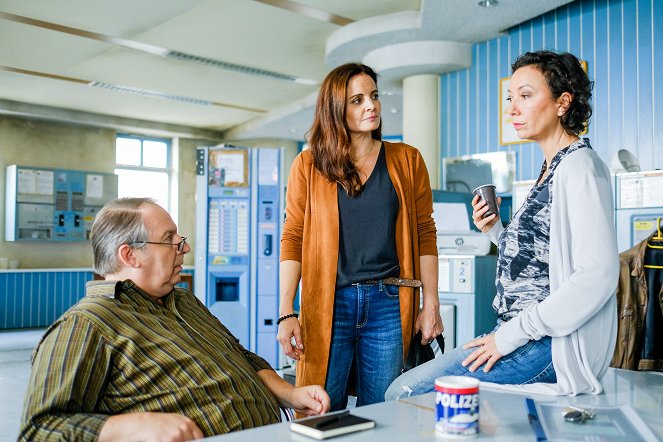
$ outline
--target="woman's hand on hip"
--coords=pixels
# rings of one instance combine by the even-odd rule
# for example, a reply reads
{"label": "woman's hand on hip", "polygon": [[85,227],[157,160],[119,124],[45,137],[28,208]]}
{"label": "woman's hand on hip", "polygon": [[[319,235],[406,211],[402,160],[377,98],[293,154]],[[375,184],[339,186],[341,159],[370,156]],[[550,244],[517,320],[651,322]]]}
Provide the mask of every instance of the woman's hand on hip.
{"label": "woman's hand on hip", "polygon": [[483,371],[488,373],[493,366],[503,355],[498,352],[495,340],[495,333],[490,334],[476,338],[463,345],[463,349],[476,348],[466,359],[462,361],[462,366],[467,366],[472,363],[468,371],[473,372],[485,364]]}
{"label": "woman's hand on hip", "polygon": [[285,354],[292,359],[299,360],[299,357],[304,353],[304,348],[301,337],[301,332],[299,320],[295,317],[291,317],[282,321],[278,326],[277,340],[281,346]]}
{"label": "woman's hand on hip", "polygon": [[[497,215],[493,214],[483,219],[484,214],[488,211],[489,207],[486,202],[477,195],[475,195],[472,200],[473,213],[472,216],[474,225],[484,234],[488,233],[495,224],[499,218]],[[502,200],[501,197],[497,197],[497,202],[498,210]]]}
{"label": "woman's hand on hip", "polygon": [[428,344],[444,331],[444,328],[440,314],[439,307],[439,303],[428,302],[424,304],[417,318],[415,326],[415,330],[421,330],[422,334],[422,339],[421,343],[425,345]]}

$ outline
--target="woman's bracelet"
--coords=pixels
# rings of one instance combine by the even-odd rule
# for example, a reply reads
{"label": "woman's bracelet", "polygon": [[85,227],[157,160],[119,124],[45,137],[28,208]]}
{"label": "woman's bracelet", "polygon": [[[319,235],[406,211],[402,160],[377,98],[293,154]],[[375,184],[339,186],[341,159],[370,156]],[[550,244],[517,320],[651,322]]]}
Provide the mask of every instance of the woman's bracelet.
{"label": "woman's bracelet", "polygon": [[282,322],[287,319],[292,318],[298,318],[298,314],[296,313],[292,313],[280,317],[277,319],[276,324],[277,326]]}

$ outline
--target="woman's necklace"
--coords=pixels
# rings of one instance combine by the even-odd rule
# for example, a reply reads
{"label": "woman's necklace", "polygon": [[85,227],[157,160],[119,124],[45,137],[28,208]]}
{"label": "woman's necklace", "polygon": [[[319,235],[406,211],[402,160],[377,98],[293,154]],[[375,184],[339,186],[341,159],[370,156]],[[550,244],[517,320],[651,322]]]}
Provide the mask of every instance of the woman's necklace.
{"label": "woman's necklace", "polygon": [[355,164],[359,161],[363,159],[363,161],[361,165],[357,167],[360,170],[362,170],[369,156],[372,152],[374,150],[375,144],[375,139],[372,143],[371,148],[364,154],[360,157],[354,160]]}

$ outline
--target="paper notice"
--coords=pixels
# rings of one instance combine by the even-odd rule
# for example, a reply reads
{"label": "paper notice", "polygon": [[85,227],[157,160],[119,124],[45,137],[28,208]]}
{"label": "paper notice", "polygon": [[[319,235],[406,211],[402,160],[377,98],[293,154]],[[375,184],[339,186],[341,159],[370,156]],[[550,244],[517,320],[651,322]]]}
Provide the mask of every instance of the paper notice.
{"label": "paper notice", "polygon": [[87,174],[86,179],[86,198],[103,198],[103,189],[104,185],[103,180],[103,176],[95,174]]}
{"label": "paper notice", "polygon": [[36,173],[36,189],[35,193],[42,195],[54,195],[54,171],[38,170]]}
{"label": "paper notice", "polygon": [[17,190],[17,194],[34,194],[36,191],[36,178],[34,170],[18,169]]}
{"label": "paper notice", "polygon": [[245,183],[244,168],[244,162],[245,154],[240,152],[241,153],[232,154],[226,153],[226,154],[217,156],[217,162],[216,167],[219,169],[224,171],[225,183]]}

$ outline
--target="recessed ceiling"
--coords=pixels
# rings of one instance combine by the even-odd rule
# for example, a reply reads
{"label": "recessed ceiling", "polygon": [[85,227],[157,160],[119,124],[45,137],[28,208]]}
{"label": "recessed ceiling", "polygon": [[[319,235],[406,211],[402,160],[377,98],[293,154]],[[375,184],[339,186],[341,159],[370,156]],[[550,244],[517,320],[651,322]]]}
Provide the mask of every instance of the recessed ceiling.
{"label": "recessed ceiling", "polygon": [[[326,45],[330,36],[344,27],[359,26],[371,17],[400,13],[418,14],[427,0],[210,0],[118,0],[111,2],[96,0],[0,0],[0,113],[11,114],[18,103],[22,105],[22,114],[39,118],[57,118],[58,110],[76,111],[113,117],[190,127],[192,132],[226,134],[235,138],[278,138],[302,140],[310,125],[317,87],[331,67],[326,64]],[[467,19],[468,0],[432,0],[443,5],[444,22],[464,22],[463,42],[472,42],[473,31],[483,39],[502,30],[488,31],[490,18]],[[397,82],[382,93],[385,135],[400,134],[401,95]],[[516,8],[530,18],[569,1],[502,0],[498,8]],[[224,65],[237,65],[241,71],[224,69]],[[464,17],[453,17],[455,10],[463,10]],[[172,58],[172,51],[184,54],[180,59]],[[435,18],[427,16],[425,22],[435,23]]]}

